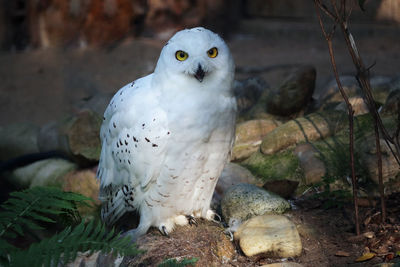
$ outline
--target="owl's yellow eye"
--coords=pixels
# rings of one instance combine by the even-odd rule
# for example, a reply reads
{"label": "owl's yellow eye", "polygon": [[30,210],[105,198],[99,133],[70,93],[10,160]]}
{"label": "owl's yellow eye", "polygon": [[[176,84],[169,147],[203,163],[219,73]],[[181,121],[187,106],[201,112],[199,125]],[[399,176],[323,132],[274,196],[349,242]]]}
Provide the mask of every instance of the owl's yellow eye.
{"label": "owl's yellow eye", "polygon": [[183,61],[187,59],[188,58],[188,54],[185,52],[181,50],[178,50],[175,54],[176,59],[180,61]]}
{"label": "owl's yellow eye", "polygon": [[218,49],[215,47],[211,48],[211,49],[207,51],[208,56],[211,58],[215,58],[218,54]]}

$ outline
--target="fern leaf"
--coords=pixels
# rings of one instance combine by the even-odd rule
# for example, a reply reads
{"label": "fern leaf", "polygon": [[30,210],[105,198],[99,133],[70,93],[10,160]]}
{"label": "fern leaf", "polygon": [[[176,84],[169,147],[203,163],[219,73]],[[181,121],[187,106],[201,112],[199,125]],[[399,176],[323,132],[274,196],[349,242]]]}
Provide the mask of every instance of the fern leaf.
{"label": "fern leaf", "polygon": [[71,227],[67,227],[66,229],[50,238],[42,240],[41,242],[32,244],[28,250],[22,251],[13,251],[10,255],[10,266],[24,266],[24,263],[32,262],[31,266],[56,266],[61,261],[65,264],[76,258],[77,252],[83,252],[89,250],[92,252],[96,251],[109,252],[113,251],[113,254],[128,255],[135,255],[139,253],[135,245],[132,245],[130,237],[121,237],[119,234],[108,239],[109,236],[104,225],[98,224],[95,228],[92,222],[85,226],[83,222],[82,222],[73,229]]}
{"label": "fern leaf", "polygon": [[12,232],[22,235],[22,228],[25,227],[29,229],[43,229],[37,222],[55,222],[49,215],[67,214],[76,212],[76,204],[88,205],[90,206],[89,202],[91,199],[82,195],[70,192],[64,192],[58,188],[48,187],[35,187],[23,191],[10,193],[10,198],[1,205],[0,219],[0,238],[9,237],[13,236]]}

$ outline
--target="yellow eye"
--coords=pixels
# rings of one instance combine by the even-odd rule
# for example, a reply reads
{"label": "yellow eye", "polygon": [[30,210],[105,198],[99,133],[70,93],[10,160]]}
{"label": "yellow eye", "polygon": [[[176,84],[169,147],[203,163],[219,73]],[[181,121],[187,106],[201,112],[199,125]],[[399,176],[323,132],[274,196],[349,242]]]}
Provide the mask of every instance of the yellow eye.
{"label": "yellow eye", "polygon": [[211,58],[215,58],[218,54],[218,49],[215,47],[211,48],[211,49],[207,51],[208,56]]}
{"label": "yellow eye", "polygon": [[188,58],[188,54],[185,52],[181,50],[178,50],[175,54],[176,59],[180,61],[183,61],[187,59]]}

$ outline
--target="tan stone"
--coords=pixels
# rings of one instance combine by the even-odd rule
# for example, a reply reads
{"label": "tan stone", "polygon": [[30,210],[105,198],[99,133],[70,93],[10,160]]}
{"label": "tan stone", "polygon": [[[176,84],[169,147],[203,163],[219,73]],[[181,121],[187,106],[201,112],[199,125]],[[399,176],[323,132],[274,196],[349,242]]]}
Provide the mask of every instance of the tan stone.
{"label": "tan stone", "polygon": [[239,240],[239,245],[246,256],[251,256],[263,253],[273,257],[293,257],[301,255],[302,247],[300,237],[295,225],[286,217],[281,215],[263,215],[261,216],[253,217],[241,225],[234,235],[235,240]]}
{"label": "tan stone", "polygon": [[252,120],[237,124],[235,144],[232,153],[232,160],[241,160],[246,158],[258,150],[264,137],[275,128],[281,124],[275,120],[264,120],[261,119],[257,120]]}
{"label": "tan stone", "polygon": [[348,125],[347,116],[344,112],[336,111],[332,111],[328,112],[323,112],[313,113],[303,117],[292,120],[278,127],[268,134],[263,140],[261,146],[261,152],[265,154],[272,154],[302,142],[307,142],[321,139],[332,135]]}
{"label": "tan stone", "polygon": [[92,198],[94,201],[91,206],[79,206],[78,209],[81,216],[89,219],[98,215],[98,209],[101,204],[98,198],[100,185],[93,170],[88,169],[86,170],[73,171],[66,174],[62,179],[62,188],[64,191],[68,191],[82,194],[83,195]]}
{"label": "tan stone", "polygon": [[[365,102],[362,97],[358,96],[354,96],[356,97],[350,97],[349,100],[350,103],[354,112],[354,116],[362,115],[370,112]],[[336,106],[335,110],[338,110],[347,112],[347,110],[348,110],[345,102],[342,102]]]}

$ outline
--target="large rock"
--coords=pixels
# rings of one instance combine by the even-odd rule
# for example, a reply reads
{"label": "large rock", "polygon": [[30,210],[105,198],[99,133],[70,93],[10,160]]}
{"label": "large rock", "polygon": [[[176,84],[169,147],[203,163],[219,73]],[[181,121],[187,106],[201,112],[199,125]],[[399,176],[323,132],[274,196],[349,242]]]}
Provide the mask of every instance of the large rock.
{"label": "large rock", "polygon": [[176,258],[179,262],[184,258],[199,258],[194,266],[224,266],[229,264],[233,259],[236,254],[235,249],[233,245],[225,234],[223,228],[213,222],[200,220],[197,227],[193,226],[188,226],[178,227],[167,237],[161,235],[158,230],[154,229],[144,236],[138,239],[137,244],[139,249],[145,252],[133,258],[126,257],[123,262],[123,266],[157,266],[166,259]]}
{"label": "large rock", "polygon": [[39,151],[37,143],[37,136],[39,131],[39,127],[30,123],[18,123],[5,126],[0,126],[0,161],[2,161],[10,159],[27,154],[33,153],[37,153]]}
{"label": "large rock", "polygon": [[234,238],[239,241],[240,247],[246,256],[252,256],[260,254],[267,255],[270,257],[295,257],[300,255],[302,250],[302,246],[300,237],[295,225],[286,217],[281,215],[265,215],[254,217],[243,223],[235,233]]}
{"label": "large rock", "polygon": [[215,189],[212,201],[214,207],[218,206],[222,198],[227,190],[231,187],[238,184],[243,183],[253,184],[261,186],[262,185],[262,181],[254,177],[251,172],[247,169],[237,164],[233,163],[229,163],[225,165],[225,166],[215,188]]}
{"label": "large rock", "polygon": [[224,197],[221,202],[221,208],[223,217],[233,230],[242,222],[252,217],[265,214],[280,214],[290,209],[290,204],[286,200],[275,194],[267,191],[254,185],[248,184],[239,184],[232,187],[226,192]]}
{"label": "large rock", "polygon": [[322,181],[322,177],[326,174],[326,169],[323,161],[317,156],[318,151],[310,144],[300,144],[293,150],[294,154],[298,157],[300,165],[304,173],[305,183],[308,185],[314,184]]}
{"label": "large rock", "polygon": [[61,188],[65,191],[78,193],[91,198],[93,201],[91,206],[78,206],[78,210],[80,215],[83,219],[88,220],[96,218],[97,220],[99,213],[99,208],[102,204],[98,198],[100,185],[96,177],[96,172],[92,169],[86,169],[84,170],[74,170],[68,173],[62,177],[61,182]]}
{"label": "large rock", "polygon": [[299,162],[298,158],[290,151],[283,151],[285,152],[278,153],[271,155],[266,155],[259,152],[254,153],[251,157],[242,162],[242,165],[250,170],[256,177],[261,178],[265,181],[278,180],[287,179],[300,182],[302,185],[303,175]]}
{"label": "large rock", "polygon": [[264,137],[279,125],[282,124],[278,121],[274,120],[264,120],[260,119],[258,120],[252,120],[240,123],[236,127],[236,135],[235,144],[233,148],[232,155],[232,160],[242,160],[249,157],[252,154],[258,150]]}
{"label": "large rock", "polygon": [[298,69],[294,72],[276,89],[270,90],[267,100],[267,112],[276,115],[284,116],[288,116],[299,112],[305,109],[310,101],[315,87],[316,71],[314,67],[310,66],[303,66]]}
{"label": "large rock", "polygon": [[58,186],[60,187],[63,183],[62,179],[67,173],[76,169],[77,168],[76,164],[75,164],[63,159],[45,159],[14,170],[11,175],[8,176],[11,183],[15,185],[20,188],[27,188],[37,186]]}
{"label": "large rock", "polygon": [[329,112],[325,112],[313,113],[303,117],[292,120],[276,128],[265,137],[261,145],[261,152],[265,154],[272,154],[302,142],[308,142],[324,138],[334,134],[348,125],[347,116],[344,112],[336,111],[331,111]]}
{"label": "large rock", "polygon": [[44,152],[51,151],[60,151],[67,155],[79,164],[84,165],[88,163],[98,161],[99,159],[101,148],[99,133],[101,124],[101,117],[95,112],[88,110],[84,110],[73,116],[71,116],[61,121],[49,123],[41,128],[38,139],[38,144],[40,151]]}
{"label": "large rock", "polygon": [[234,82],[233,90],[237,100],[238,110],[239,115],[244,113],[254,106],[259,99],[264,90],[268,87],[268,84],[262,79],[258,77],[252,77],[247,79],[239,81]]}

